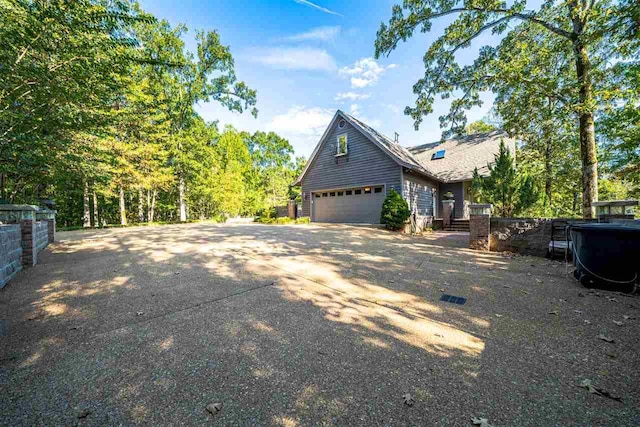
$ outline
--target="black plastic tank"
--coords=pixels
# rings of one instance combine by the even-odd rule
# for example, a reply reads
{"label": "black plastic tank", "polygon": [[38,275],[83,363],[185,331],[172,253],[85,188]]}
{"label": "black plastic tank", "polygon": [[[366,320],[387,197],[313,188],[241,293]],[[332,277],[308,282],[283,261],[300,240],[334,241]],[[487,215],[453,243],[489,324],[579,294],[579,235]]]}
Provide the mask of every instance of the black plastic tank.
{"label": "black plastic tank", "polygon": [[639,282],[640,272],[640,227],[606,223],[596,224],[577,224],[569,227],[569,234],[573,247],[574,264],[576,268],[574,275],[585,287],[597,287],[631,293]]}

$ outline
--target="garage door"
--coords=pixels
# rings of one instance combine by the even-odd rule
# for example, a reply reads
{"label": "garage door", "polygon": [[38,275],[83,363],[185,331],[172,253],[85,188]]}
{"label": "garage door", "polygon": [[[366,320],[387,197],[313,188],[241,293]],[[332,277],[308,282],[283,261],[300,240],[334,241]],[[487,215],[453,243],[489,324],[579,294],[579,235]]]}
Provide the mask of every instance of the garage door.
{"label": "garage door", "polygon": [[380,223],[381,208],[385,197],[385,190],[384,186],[371,186],[367,187],[362,187],[328,191],[318,192],[313,192],[312,213],[312,220],[318,222],[349,223]]}

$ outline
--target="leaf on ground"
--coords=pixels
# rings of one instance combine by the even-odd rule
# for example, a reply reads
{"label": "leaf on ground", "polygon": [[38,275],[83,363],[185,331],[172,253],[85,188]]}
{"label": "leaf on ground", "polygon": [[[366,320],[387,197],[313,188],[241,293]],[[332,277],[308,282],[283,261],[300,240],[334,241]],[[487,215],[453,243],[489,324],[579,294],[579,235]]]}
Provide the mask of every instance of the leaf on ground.
{"label": "leaf on ground", "polygon": [[559,315],[559,312],[557,310],[555,310],[550,312],[547,314],[553,315],[557,315],[555,316]]}
{"label": "leaf on ground", "polygon": [[620,321],[613,320],[615,321],[612,322],[618,326],[624,326],[624,322]]}
{"label": "leaf on ground", "polygon": [[623,319],[626,320],[634,320],[636,317],[632,315],[623,315]]}
{"label": "leaf on ground", "polygon": [[599,334],[597,338],[606,342],[610,343],[614,343],[616,341],[613,339],[608,337],[603,334]]}
{"label": "leaf on ground", "polygon": [[491,426],[493,425],[489,424],[488,419],[484,418],[472,417],[471,420],[473,424],[481,427],[493,427]]}
{"label": "leaf on ground", "polygon": [[406,393],[402,396],[404,404],[408,406],[414,406],[412,405],[416,402],[410,393]]}
{"label": "leaf on ground", "polygon": [[580,387],[584,388],[590,392],[590,393],[595,394],[620,402],[622,402],[621,398],[612,396],[610,393],[603,389],[598,388],[594,386],[593,385],[589,379],[585,379],[581,382]]}
{"label": "leaf on ground", "polygon": [[144,312],[142,311],[138,311],[137,313],[136,311],[136,316],[140,316],[144,315]]}
{"label": "leaf on ground", "polygon": [[582,314],[584,312],[581,310],[574,310],[574,312],[578,314]]}
{"label": "leaf on ground", "polygon": [[495,314],[495,316],[499,318],[504,316],[500,314]]}
{"label": "leaf on ground", "polygon": [[590,324],[592,323],[588,320],[584,320],[584,323],[586,324]]}
{"label": "leaf on ground", "polygon": [[535,279],[538,284],[544,283],[543,282],[543,281],[539,279],[535,278],[537,279]]}
{"label": "leaf on ground", "polygon": [[211,403],[206,406],[206,410],[213,415],[215,415],[222,410],[223,404],[224,403],[218,402],[214,402],[216,403]]}

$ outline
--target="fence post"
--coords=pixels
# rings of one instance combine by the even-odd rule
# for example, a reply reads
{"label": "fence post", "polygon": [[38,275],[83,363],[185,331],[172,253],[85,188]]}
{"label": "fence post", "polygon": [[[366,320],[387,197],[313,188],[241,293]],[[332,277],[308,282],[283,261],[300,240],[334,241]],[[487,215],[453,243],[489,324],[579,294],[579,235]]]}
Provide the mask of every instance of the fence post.
{"label": "fence post", "polygon": [[491,204],[472,204],[469,206],[470,212],[470,216],[469,225],[470,229],[469,246],[472,249],[486,251],[490,251],[490,222]]}

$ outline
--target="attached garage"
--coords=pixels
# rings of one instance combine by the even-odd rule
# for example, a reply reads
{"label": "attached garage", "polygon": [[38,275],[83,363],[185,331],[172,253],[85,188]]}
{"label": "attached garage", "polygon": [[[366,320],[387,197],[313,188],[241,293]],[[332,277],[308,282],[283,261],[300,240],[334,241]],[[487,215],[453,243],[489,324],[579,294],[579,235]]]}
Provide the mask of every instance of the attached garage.
{"label": "attached garage", "polygon": [[386,194],[385,187],[380,185],[376,186],[371,186],[316,192],[312,193],[311,212],[311,220],[317,222],[344,223],[371,223],[375,224],[380,223],[381,208]]}

